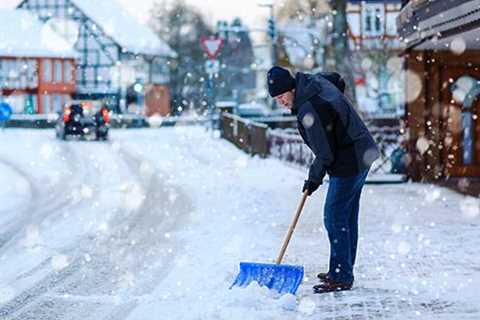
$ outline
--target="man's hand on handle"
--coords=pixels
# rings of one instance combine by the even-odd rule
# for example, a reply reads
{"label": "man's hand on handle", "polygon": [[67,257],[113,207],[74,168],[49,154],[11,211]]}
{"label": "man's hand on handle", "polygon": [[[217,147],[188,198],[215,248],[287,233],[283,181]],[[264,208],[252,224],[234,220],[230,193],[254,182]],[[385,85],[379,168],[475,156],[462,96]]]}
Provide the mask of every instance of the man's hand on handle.
{"label": "man's hand on handle", "polygon": [[316,182],[309,180],[305,180],[304,187],[303,185],[302,192],[305,192],[307,189],[307,192],[309,196],[313,194],[318,188],[321,184],[321,183]]}

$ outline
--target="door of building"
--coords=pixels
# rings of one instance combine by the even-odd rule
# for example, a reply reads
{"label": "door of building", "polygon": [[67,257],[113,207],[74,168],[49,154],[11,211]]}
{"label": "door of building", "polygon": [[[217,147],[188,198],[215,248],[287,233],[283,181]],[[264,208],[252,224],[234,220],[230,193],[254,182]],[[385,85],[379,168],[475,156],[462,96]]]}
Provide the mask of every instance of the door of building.
{"label": "door of building", "polygon": [[444,166],[444,174],[447,176],[480,176],[480,71],[458,67],[447,67],[442,70],[442,83],[447,85],[442,86],[442,98],[443,112],[442,116],[443,124],[443,145],[442,154]]}

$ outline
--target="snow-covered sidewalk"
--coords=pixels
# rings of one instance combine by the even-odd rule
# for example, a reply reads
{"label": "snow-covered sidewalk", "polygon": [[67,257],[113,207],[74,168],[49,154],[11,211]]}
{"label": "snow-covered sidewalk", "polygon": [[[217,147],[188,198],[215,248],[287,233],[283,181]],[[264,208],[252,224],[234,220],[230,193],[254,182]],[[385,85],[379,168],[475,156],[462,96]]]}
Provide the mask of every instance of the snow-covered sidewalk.
{"label": "snow-covered sidewalk", "polygon": [[[480,299],[476,291],[480,283],[479,201],[435,186],[416,184],[384,185],[366,185],[361,204],[361,226],[355,288],[349,292],[315,295],[310,292],[317,272],[325,271],[328,261],[328,244],[322,221],[323,202],[327,184],[309,199],[286,255],[285,263],[305,265],[306,276],[297,296],[278,297],[264,288],[228,289],[237,272],[239,261],[273,262],[300,196],[305,172],[272,159],[251,158],[223,140],[213,138],[200,127],[179,127],[159,129],[112,131],[111,143],[65,143],[55,140],[51,131],[8,130],[1,134],[10,142],[0,145],[2,183],[13,180],[17,188],[4,188],[0,200],[8,200],[8,206],[0,209],[11,218],[1,220],[1,246],[0,315],[13,318],[36,319],[266,319],[478,319],[480,315]],[[20,227],[13,228],[11,222],[26,223],[22,216],[15,218],[11,208],[17,206],[20,212],[29,206],[19,201],[32,189],[34,203],[49,206],[41,198],[46,194],[40,187],[42,181],[58,182],[62,190],[57,190],[49,183],[44,185],[58,195],[70,189],[80,190],[80,199],[66,197],[69,203],[52,206],[50,211],[33,208],[35,219]],[[81,162],[70,169],[61,157],[72,157]],[[56,210],[64,210],[63,214],[55,215]]]}

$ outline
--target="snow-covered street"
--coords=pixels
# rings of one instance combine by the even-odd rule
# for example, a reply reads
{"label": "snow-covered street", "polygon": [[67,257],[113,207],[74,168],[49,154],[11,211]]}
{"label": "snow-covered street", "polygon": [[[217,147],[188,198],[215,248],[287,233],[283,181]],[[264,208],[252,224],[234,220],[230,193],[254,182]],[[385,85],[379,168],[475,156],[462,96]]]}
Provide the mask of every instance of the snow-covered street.
{"label": "snow-covered street", "polygon": [[327,238],[323,226],[323,201],[328,185],[324,185],[308,202],[286,254],[285,263],[305,265],[306,275],[296,297],[287,295],[279,297],[263,288],[229,289],[241,261],[271,262],[275,258],[300,197],[305,171],[273,159],[251,158],[224,140],[214,138],[201,127],[178,126],[169,128],[129,130],[112,130],[110,142],[58,141],[51,130],[10,129],[1,132],[0,157],[0,319],[344,319],[480,319],[480,273],[479,200],[457,194],[449,190],[428,184],[365,185],[361,204],[359,256],[356,267],[356,282],[352,291],[319,295],[312,294],[311,287],[317,283],[316,273],[326,271],[329,251]]}

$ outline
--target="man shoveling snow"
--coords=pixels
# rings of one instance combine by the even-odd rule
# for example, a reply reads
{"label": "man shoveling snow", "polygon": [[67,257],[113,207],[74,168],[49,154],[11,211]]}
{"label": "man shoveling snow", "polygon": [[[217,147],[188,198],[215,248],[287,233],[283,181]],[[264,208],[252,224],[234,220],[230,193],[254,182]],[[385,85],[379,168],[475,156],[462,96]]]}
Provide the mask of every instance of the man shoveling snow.
{"label": "man shoveling snow", "polygon": [[308,177],[301,192],[307,191],[310,196],[321,184],[326,173],[329,173],[329,185],[324,210],[324,221],[330,244],[330,259],[328,272],[318,274],[321,282],[313,287],[315,293],[319,293],[351,289],[354,279],[353,269],[357,250],[359,204],[361,192],[371,165],[378,158],[379,153],[373,138],[347,98],[343,93],[346,84],[338,73],[307,74],[298,72],[294,78],[287,69],[276,66],[267,71],[269,94],[281,105],[291,110],[298,120],[298,129],[304,141],[316,156],[311,166]]}

